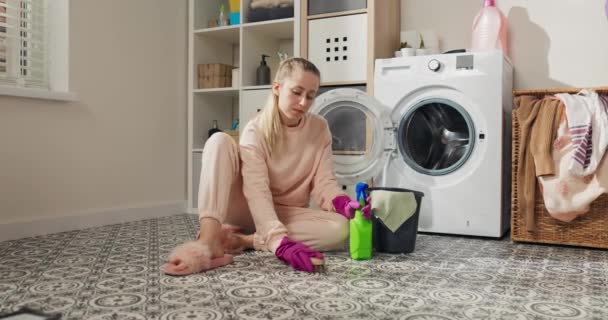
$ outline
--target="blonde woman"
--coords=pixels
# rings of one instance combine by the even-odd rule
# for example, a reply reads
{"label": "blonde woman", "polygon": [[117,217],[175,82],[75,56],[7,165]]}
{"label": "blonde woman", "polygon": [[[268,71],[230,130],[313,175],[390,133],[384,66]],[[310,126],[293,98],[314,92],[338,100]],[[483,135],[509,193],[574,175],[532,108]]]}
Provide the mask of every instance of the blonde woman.
{"label": "blonde woman", "polygon": [[[348,197],[338,186],[333,168],[331,143],[332,137],[325,119],[319,116],[308,113],[317,93],[320,83],[320,71],[310,62],[301,58],[292,58],[282,62],[277,71],[268,102],[261,113],[246,125],[239,146],[225,133],[216,133],[207,142],[203,151],[199,193],[199,207],[200,235],[197,240],[180,245],[173,252],[164,268],[168,274],[190,274],[218,267],[232,262],[232,257],[225,252],[249,248],[272,252],[281,260],[298,270],[314,272],[314,258],[322,263],[324,257],[320,252],[342,248],[349,233],[348,219],[352,217],[359,204]],[[323,210],[313,210],[308,207],[311,197]],[[237,226],[244,233],[236,232],[230,225]],[[369,217],[369,205],[363,209]]]}

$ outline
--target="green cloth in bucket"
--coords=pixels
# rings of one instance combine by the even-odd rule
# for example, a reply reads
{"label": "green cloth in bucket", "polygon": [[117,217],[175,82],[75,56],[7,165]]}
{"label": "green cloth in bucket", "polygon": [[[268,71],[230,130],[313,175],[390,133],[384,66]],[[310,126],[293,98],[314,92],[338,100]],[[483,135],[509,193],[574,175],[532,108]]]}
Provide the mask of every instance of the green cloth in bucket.
{"label": "green cloth in bucket", "polygon": [[417,206],[416,198],[413,192],[399,192],[384,190],[373,190],[371,196],[371,207],[373,214],[383,222],[385,226],[389,228],[393,233],[416,212]]}

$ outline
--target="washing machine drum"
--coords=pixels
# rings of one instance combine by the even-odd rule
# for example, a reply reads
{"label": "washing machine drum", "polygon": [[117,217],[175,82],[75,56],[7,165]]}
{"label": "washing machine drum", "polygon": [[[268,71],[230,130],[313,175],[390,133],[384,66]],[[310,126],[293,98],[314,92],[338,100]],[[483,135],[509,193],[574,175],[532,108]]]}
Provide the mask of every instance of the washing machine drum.
{"label": "washing machine drum", "polygon": [[437,98],[419,101],[407,111],[400,122],[397,132],[398,145],[403,159],[411,168],[421,173],[429,175],[444,175],[456,170],[466,163],[472,152],[475,140],[475,128],[470,116],[463,107],[453,101]]}

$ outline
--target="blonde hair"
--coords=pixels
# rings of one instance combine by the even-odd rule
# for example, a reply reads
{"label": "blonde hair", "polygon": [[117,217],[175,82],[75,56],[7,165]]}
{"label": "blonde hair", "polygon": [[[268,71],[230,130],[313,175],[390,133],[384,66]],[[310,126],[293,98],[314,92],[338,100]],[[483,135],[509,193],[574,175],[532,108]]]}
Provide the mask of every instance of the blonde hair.
{"label": "blonde hair", "polygon": [[[278,100],[278,96],[271,91],[267,101],[260,115],[260,128],[266,142],[270,149],[270,154],[277,149],[282,137],[282,124],[279,111]],[[294,57],[283,61],[280,65],[275,76],[274,81],[282,84],[285,79],[293,74],[295,70],[299,70],[314,73],[320,80],[320,72],[315,65],[306,59]]]}

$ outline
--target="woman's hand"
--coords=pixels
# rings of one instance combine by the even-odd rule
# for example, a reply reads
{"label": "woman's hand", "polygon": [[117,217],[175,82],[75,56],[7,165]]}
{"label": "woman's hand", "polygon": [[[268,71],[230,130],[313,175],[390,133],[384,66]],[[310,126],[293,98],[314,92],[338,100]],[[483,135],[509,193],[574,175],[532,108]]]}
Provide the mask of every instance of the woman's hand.
{"label": "woman's hand", "polygon": [[281,260],[285,262],[297,270],[313,273],[318,267],[323,265],[323,261],[324,257],[322,253],[315,251],[307,246],[300,242],[291,240],[287,237],[284,237],[275,251],[275,255]]}
{"label": "woman's hand", "polygon": [[[348,219],[354,219],[355,211],[361,207],[359,203],[351,199],[345,195],[340,195],[333,199],[332,202],[334,206],[335,211],[343,216]],[[362,209],[362,214],[365,219],[371,219],[371,208],[370,204],[372,199],[368,196],[366,200],[366,205]]]}

